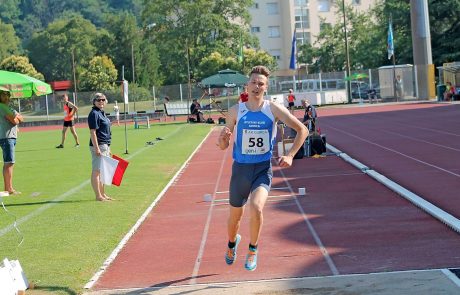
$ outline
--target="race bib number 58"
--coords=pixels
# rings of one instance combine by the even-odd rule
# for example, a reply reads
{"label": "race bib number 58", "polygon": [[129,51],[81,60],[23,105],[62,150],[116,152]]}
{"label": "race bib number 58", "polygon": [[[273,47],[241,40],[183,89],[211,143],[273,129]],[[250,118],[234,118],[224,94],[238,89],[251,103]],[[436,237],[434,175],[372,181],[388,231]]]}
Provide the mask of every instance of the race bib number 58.
{"label": "race bib number 58", "polygon": [[265,129],[266,130],[259,130],[243,129],[242,144],[242,154],[257,155],[264,154],[269,151],[269,131]]}

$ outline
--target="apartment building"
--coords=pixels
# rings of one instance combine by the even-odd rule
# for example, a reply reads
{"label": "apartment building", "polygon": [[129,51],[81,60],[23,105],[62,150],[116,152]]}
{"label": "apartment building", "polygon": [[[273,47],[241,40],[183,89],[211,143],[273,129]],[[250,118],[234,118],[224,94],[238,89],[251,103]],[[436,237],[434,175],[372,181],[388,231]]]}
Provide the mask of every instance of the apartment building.
{"label": "apartment building", "polygon": [[333,24],[344,21],[337,14],[337,5],[343,5],[343,1],[347,5],[351,4],[359,11],[366,11],[376,3],[376,0],[254,0],[254,6],[249,10],[252,17],[251,24],[251,33],[259,38],[261,48],[276,58],[278,62],[278,69],[275,74],[278,75],[292,75],[293,71],[289,67],[293,34],[295,29],[296,33],[297,45],[308,43],[313,44],[322,27],[327,24]]}

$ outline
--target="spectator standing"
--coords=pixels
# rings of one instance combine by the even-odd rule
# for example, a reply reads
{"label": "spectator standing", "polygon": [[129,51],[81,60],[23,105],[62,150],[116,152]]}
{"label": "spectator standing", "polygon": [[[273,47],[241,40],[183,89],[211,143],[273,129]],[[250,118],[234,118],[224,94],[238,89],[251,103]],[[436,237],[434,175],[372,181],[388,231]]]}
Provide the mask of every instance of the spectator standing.
{"label": "spectator standing", "polygon": [[4,190],[8,192],[11,195],[16,195],[21,193],[13,188],[13,172],[15,161],[15,149],[18,133],[18,129],[17,125],[23,121],[23,116],[9,106],[10,98],[10,93],[6,91],[0,91],[0,143],[3,154],[3,168]]}
{"label": "spectator standing", "polygon": [[396,96],[396,97],[398,100],[403,98],[403,83],[402,79],[400,75],[397,75],[395,82]]}
{"label": "spectator standing", "polygon": [[92,165],[91,184],[97,201],[104,201],[113,200],[105,192],[104,185],[101,181],[100,176],[101,156],[106,156],[110,157],[111,153],[110,151],[111,137],[111,124],[110,119],[105,115],[104,108],[107,103],[107,99],[105,95],[101,93],[96,93],[93,98],[93,107],[88,116],[88,124],[90,131],[90,140],[89,145],[92,158]]}
{"label": "spectator standing", "polygon": [[291,89],[289,89],[289,92],[287,97],[288,105],[288,109],[289,109],[291,114],[293,114],[295,102],[295,95],[293,94],[293,90]]}
{"label": "spectator standing", "polygon": [[58,148],[64,148],[64,144],[66,137],[67,129],[70,128],[72,134],[75,140],[75,147],[79,147],[80,146],[78,136],[75,129],[74,122],[74,116],[77,110],[78,110],[77,106],[70,102],[67,94],[63,94],[62,96],[63,102],[64,116],[64,120],[62,132],[62,137],[61,144],[55,147]]}
{"label": "spectator standing", "polygon": [[117,124],[117,126],[120,126],[120,121],[119,123],[120,116],[120,112],[119,107],[117,103],[117,101],[116,100],[113,108],[113,109],[115,113],[115,117]]}

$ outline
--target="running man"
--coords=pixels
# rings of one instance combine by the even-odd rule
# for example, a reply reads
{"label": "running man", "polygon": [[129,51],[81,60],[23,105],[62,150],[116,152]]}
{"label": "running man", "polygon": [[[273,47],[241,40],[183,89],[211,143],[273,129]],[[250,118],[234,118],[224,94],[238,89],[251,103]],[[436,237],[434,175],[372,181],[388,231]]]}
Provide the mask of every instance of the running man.
{"label": "running man", "polygon": [[229,197],[230,209],[228,221],[228,247],[225,259],[228,265],[233,264],[237,256],[237,249],[242,237],[238,233],[246,202],[249,202],[250,218],[250,233],[249,250],[246,257],[245,268],[251,272],[257,268],[257,252],[263,220],[263,210],[271,186],[272,176],[271,159],[276,136],[277,121],[280,120],[290,127],[297,131],[292,148],[286,155],[279,157],[278,164],[282,167],[291,167],[294,155],[303,144],[308,134],[308,129],[283,106],[263,99],[268,86],[269,70],[263,66],[256,66],[251,71],[248,86],[249,100],[245,103],[240,103],[232,107],[229,111],[226,124],[221,133],[218,140],[218,146],[223,150],[229,147],[231,137],[236,126],[233,138],[233,163]]}
{"label": "running man", "polygon": [[70,128],[71,132],[74,137],[75,141],[76,142],[75,147],[79,147],[80,146],[78,136],[75,129],[74,122],[74,115],[78,109],[74,104],[69,101],[67,94],[63,94],[62,96],[64,103],[64,120],[62,132],[62,137],[61,144],[55,147],[58,148],[64,148],[64,144],[66,137],[67,129]]}

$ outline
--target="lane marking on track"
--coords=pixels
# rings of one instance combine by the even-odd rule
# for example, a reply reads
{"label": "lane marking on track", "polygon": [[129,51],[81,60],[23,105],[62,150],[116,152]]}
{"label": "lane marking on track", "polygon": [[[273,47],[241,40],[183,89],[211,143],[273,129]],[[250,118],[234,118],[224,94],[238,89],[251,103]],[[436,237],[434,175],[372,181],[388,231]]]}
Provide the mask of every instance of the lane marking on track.
{"label": "lane marking on track", "polygon": [[[144,221],[169,188],[180,175],[191,159],[200,148],[204,142],[209,136],[211,132],[208,133],[208,134],[192,153],[189,157],[172,178],[165,187],[158,195],[152,203],[144,212],[135,224],[123,238],[117,246],[112,252],[99,269],[93,276],[90,280],[84,287],[85,289],[89,289],[93,286],[108,267],[118,255],[122,249]],[[130,155],[127,159],[133,158],[135,156],[146,150],[155,146],[148,146],[141,149]],[[166,135],[165,139],[173,136],[186,126],[181,126],[167,136]]]}
{"label": "lane marking on track", "polygon": [[327,148],[333,151],[337,152],[338,156],[351,164],[374,179],[381,183],[404,198],[424,211],[433,217],[437,219],[451,228],[458,233],[460,233],[460,220],[436,206],[414,193],[381,174],[374,170],[370,169],[361,169],[364,165],[358,161],[350,157],[333,146],[328,143]]}
{"label": "lane marking on track", "polygon": [[427,162],[421,160],[408,155],[397,151],[393,149],[383,146],[379,144],[352,134],[348,132],[341,130],[331,126],[328,127],[331,128],[339,132],[347,135],[348,136],[353,137],[362,141],[381,148],[382,149],[395,153],[412,160],[431,167],[447,173],[460,178],[460,174],[456,173]]}
{"label": "lane marking on track", "polygon": [[442,273],[448,277],[453,283],[459,287],[460,287],[460,279],[453,273],[450,270],[446,269],[441,269]]}
{"label": "lane marking on track", "polygon": [[380,130],[380,132],[388,133],[391,134],[396,135],[400,137],[406,138],[411,140],[416,141],[443,148],[455,151],[460,151],[460,149],[449,147],[445,145],[438,144],[428,141],[420,139],[410,136],[405,135],[395,132],[384,130]]}
{"label": "lane marking on track", "polygon": [[223,171],[230,149],[227,149],[222,159],[221,166],[219,170],[218,177],[216,181],[213,195],[213,199],[209,208],[206,223],[204,228],[200,246],[198,253],[193,270],[191,277],[190,284],[196,284],[196,279],[198,275],[206,243],[210,226],[213,208],[214,208],[214,200],[221,178],[223,174]]}
{"label": "lane marking on track", "polygon": [[284,181],[292,194],[298,208],[305,222],[313,237],[323,256],[331,271],[333,275],[339,275],[339,272],[337,268],[329,254],[326,248],[323,244],[319,236],[308,218],[299,201],[293,190],[282,169],[278,169],[281,174]]}

